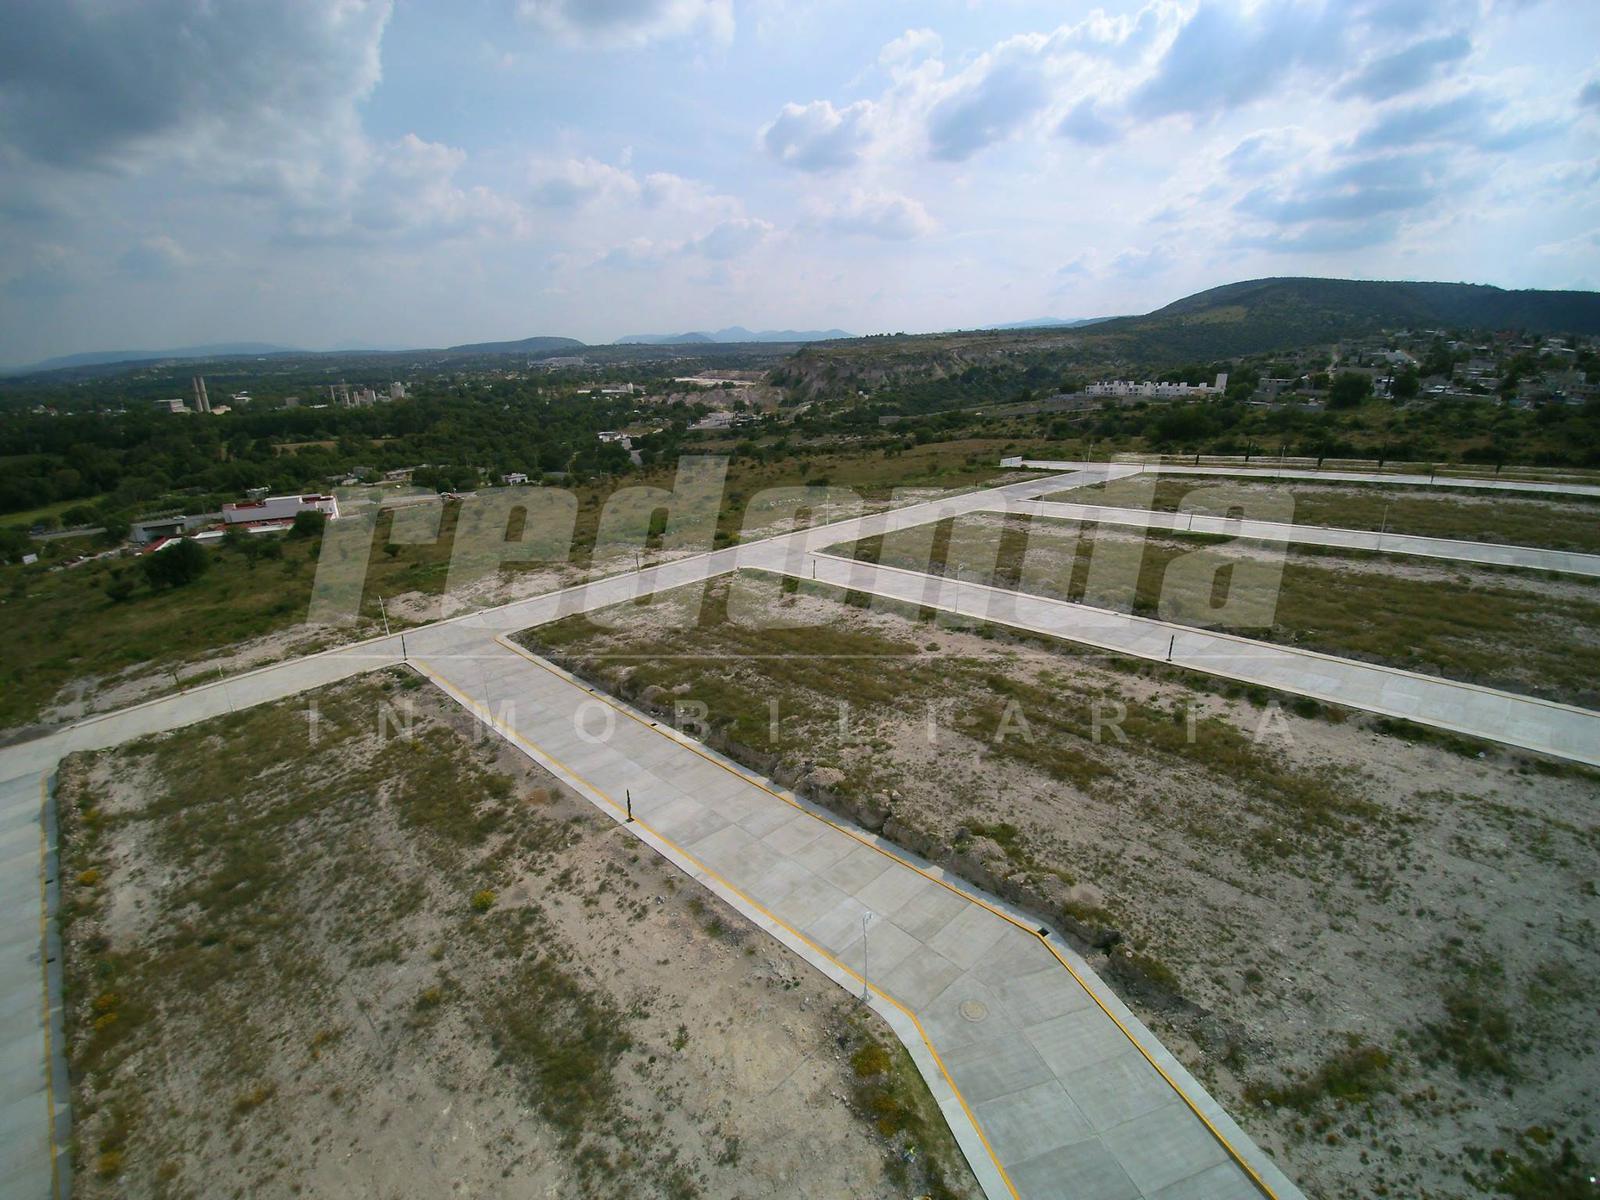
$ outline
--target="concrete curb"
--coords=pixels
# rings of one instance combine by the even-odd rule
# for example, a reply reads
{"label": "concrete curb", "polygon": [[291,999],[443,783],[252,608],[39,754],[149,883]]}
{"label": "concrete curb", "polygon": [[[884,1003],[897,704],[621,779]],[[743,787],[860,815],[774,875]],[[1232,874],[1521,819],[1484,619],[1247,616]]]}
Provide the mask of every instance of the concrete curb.
{"label": "concrete curb", "polygon": [[[1221,517],[1195,513],[1187,514],[1083,504],[1043,499],[1021,502],[1038,515],[1048,518],[1141,528],[1157,532],[1214,534],[1249,540],[1423,557],[1600,577],[1600,555],[1508,544],[1479,542],[1382,531],[1358,530]],[[986,511],[1008,511],[998,507]]]}
{"label": "concrete curb", "polygon": [[[1289,647],[1027,593],[900,568],[869,564],[827,553],[813,552],[813,559],[857,570],[888,573],[925,583],[921,595],[913,597],[873,586],[858,575],[822,579],[775,564],[764,569],[850,591],[863,592],[999,625],[1092,646],[1119,654],[1181,667],[1401,719],[1594,766],[1600,766],[1600,713],[1566,704],[1412,672],[1400,668],[1361,662],[1296,647]],[[1462,693],[1487,699],[1509,711],[1525,708],[1555,712],[1593,726],[1594,735],[1567,747],[1516,737],[1501,725],[1489,728],[1394,706],[1309,683],[1295,684],[1233,666],[1201,652],[1194,643],[1219,641],[1240,648],[1242,661],[1301,661],[1326,664],[1343,672],[1418,683],[1421,690]],[[1020,600],[1046,609],[1090,617],[1103,629],[1144,630],[1171,639],[1171,657],[1121,641],[1095,636],[1095,628],[1079,625],[1070,632],[1032,624],[1004,613],[1004,607]],[[1004,604],[967,608],[942,602],[928,593],[936,584],[941,594],[946,588],[979,593]]]}

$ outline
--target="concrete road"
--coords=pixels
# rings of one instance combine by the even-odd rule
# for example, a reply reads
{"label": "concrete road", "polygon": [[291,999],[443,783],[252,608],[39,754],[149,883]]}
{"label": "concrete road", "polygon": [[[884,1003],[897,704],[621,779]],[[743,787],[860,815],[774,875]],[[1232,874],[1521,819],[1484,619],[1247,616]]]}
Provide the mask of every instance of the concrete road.
{"label": "concrete road", "polygon": [[[459,698],[471,698],[476,664],[499,655],[493,635],[748,567],[818,577],[888,596],[936,603],[955,611],[1153,659],[1165,659],[1168,638],[1175,638],[1174,660],[1193,667],[1591,762],[1596,761],[1595,714],[1378,668],[1013,594],[977,596],[974,586],[875,568],[870,580],[850,574],[860,566],[815,553],[826,546],[1010,504],[1016,512],[1050,492],[1141,472],[1138,464],[1045,464],[1072,472],[898,509],[674,562],[437,624],[253,671],[78,723],[50,736],[0,750],[0,908],[0,1055],[7,1087],[0,1117],[0,1157],[9,1196],[58,1196],[65,1177],[65,1084],[59,1080],[59,1030],[51,1036],[46,961],[54,952],[45,938],[46,880],[53,878],[54,839],[40,790],[66,752],[111,746],[145,734],[185,726],[238,708],[269,702],[401,660],[405,653],[431,661]],[[1040,1150],[1069,1126],[1034,1127],[1032,1102],[1004,1089],[1004,1081],[971,1082],[973,1122],[963,1136],[970,1152],[974,1130],[994,1130],[994,1170],[1016,1173],[1025,1194],[1038,1194],[1091,1162],[1116,1164],[1103,1177],[1126,1191],[1118,1170],[1140,1194],[1171,1196],[1236,1195],[1238,1159],[1164,1184],[1138,1160],[1138,1147],[1166,1135],[1135,1125],[1095,1126],[1077,1095],[1082,1083],[1054,1074],[1029,1085],[1058,1105],[1060,1088],[1088,1121],[1089,1135]],[[951,1079],[939,1085],[943,1056],[917,1042],[916,1022],[894,1004],[887,976],[874,995],[945,1102],[953,1098],[954,1079],[982,1079],[984,1053],[973,1052],[970,1063],[952,1051]],[[1229,1123],[1186,1078],[1173,1072],[1174,1094],[1213,1122],[1280,1195],[1295,1195],[1240,1138],[1235,1144]],[[1019,1028],[1027,1035],[1024,1078],[1038,1072],[1032,1056],[1055,1062],[1030,1018],[1028,1001],[999,998],[999,1006],[983,1004],[1001,1019],[993,1028]],[[1091,977],[1080,973],[1082,988],[1095,1010],[1124,1021],[1127,1012]],[[1163,1050],[1133,1026],[1128,1044],[1164,1071]],[[1568,486],[1479,481],[1502,490],[1581,493],[1600,492]],[[1110,1079],[1110,1098],[1140,1087],[1098,1068],[1083,1079]],[[1172,1135],[1186,1146],[1205,1125],[1198,1117]],[[835,952],[841,981],[851,980],[845,944]],[[1175,1148],[1173,1162],[1186,1164],[1212,1152],[1203,1138],[1193,1160]],[[1097,1140],[1110,1158],[1066,1149]],[[496,685],[484,674],[475,686],[493,699]],[[1348,476],[1361,481],[1396,483],[1395,476]],[[974,977],[972,983],[1000,989],[1003,980]],[[797,950],[809,938],[782,934]],[[1148,1111],[1168,1113],[1170,1096]],[[899,906],[879,913],[898,922]],[[1471,481],[1450,479],[1447,486],[1472,486]],[[1202,469],[1185,473],[1240,474]],[[1331,473],[1300,473],[1327,480]],[[1117,1151],[1119,1138],[1133,1149]],[[965,974],[980,964],[960,964]]]}
{"label": "concrete road", "polygon": [[[762,542],[617,576],[513,605],[253,670],[79,722],[42,738],[0,749],[0,950],[0,1174],[6,1196],[64,1200],[70,1187],[68,1090],[61,1052],[59,970],[52,923],[56,839],[44,793],[61,758],[72,752],[110,747],[152,733],[179,728],[240,709],[279,700],[423,653],[470,665],[492,642],[495,631],[516,629],[737,570]],[[884,519],[912,525],[977,509],[994,498],[976,491],[919,505]],[[1067,478],[1041,478],[997,490],[1021,498],[1124,473],[1104,467]],[[848,522],[832,534],[788,535],[824,543],[845,536],[867,536],[878,517]]]}
{"label": "concrete road", "polygon": [[[1431,487],[1532,493],[1550,496],[1562,495],[1600,497],[1600,485],[1555,481],[1529,481],[1483,478],[1295,468],[1200,465],[1138,464],[1113,464],[1128,469],[1133,473],[1237,477],[1255,480],[1282,480],[1384,484],[1400,487]],[[1053,471],[1075,471],[1098,465],[1086,462],[1024,459],[1020,465],[1022,469]]]}
{"label": "concrete road", "polygon": [[996,900],[790,794],[506,642],[482,638],[450,655],[413,664],[512,742],[841,986],[867,997],[911,1052],[989,1198],[1097,1197],[1101,1200],[1299,1197],[1298,1190],[1053,931],[1047,934]]}
{"label": "concrete road", "polygon": [[[59,948],[45,918],[54,905],[54,857],[48,853],[42,776],[31,773],[0,780],[0,1182],[0,1195],[65,1200],[69,1179],[65,1146],[69,1133],[69,1094],[61,1055]],[[51,1004],[48,974],[53,978],[56,1003]]]}
{"label": "concrete road", "polygon": [[1457,539],[1435,538],[1389,532],[1354,530],[1265,521],[1227,518],[1197,513],[1177,513],[1044,500],[997,504],[999,511],[1016,511],[1018,507],[1034,515],[1058,519],[1133,527],[1165,532],[1213,534],[1264,541],[1410,555],[1501,566],[1508,566],[1600,577],[1600,555]]}
{"label": "concrete road", "polygon": [[856,591],[1105,649],[1116,653],[1175,665],[1427,725],[1592,765],[1600,765],[1600,712],[1381,666],[951,578],[817,554],[798,570],[775,554],[765,568]]}

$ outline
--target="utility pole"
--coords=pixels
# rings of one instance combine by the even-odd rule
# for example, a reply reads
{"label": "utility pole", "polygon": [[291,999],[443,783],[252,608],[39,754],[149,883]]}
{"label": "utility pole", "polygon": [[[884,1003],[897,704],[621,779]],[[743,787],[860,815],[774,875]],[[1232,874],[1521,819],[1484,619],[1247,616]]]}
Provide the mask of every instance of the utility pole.
{"label": "utility pole", "polygon": [[389,624],[387,620],[386,607],[384,603],[384,598],[379,594],[378,598],[380,606],[380,611],[385,631],[385,638],[391,636]]}
{"label": "utility pole", "polygon": [[1166,660],[1169,664],[1172,660],[1175,644],[1175,634],[1169,638],[1169,648],[1166,656]]}
{"label": "utility pole", "polygon": [[634,819],[633,817],[631,799],[631,789],[625,789],[626,803],[626,823],[632,823]]}

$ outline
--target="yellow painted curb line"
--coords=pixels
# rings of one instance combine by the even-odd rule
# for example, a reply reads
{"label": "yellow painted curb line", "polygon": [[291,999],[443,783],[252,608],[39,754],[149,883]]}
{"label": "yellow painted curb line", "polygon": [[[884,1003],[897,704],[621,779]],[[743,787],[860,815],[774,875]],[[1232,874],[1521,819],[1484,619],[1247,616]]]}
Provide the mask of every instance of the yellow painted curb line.
{"label": "yellow painted curb line", "polygon": [[[1014,1200],[1020,1197],[978,1122],[915,1013],[905,1005],[841,961],[821,946],[772,912],[684,848],[659,832],[642,819],[634,816],[631,821],[777,925],[888,1002],[910,1019],[985,1148]],[[606,793],[553,755],[539,748],[511,729],[499,726],[484,707],[465,696],[418,660],[411,660],[434,682],[470,711],[481,714],[491,729],[537,758],[544,758],[603,800],[620,817],[626,810]],[[545,665],[530,656],[530,661]]]}
{"label": "yellow painted curb line", "polygon": [[[971,902],[977,904],[1043,943],[1085,992],[1172,1089],[1258,1189],[1269,1200],[1278,1200],[1277,1195],[1177,1082],[1154,1058],[1142,1043],[1109,1008],[1049,940],[1038,931],[984,900],[918,867],[854,831],[806,808],[790,797],[774,790],[759,778],[702,749],[690,739],[674,730],[649,722],[629,707],[616,701],[598,689],[545,661],[503,635],[496,635],[495,641],[552,674],[568,679],[631,719],[781,801],[882,854],[893,861]],[[915,1021],[916,1017],[891,997],[885,996]]]}

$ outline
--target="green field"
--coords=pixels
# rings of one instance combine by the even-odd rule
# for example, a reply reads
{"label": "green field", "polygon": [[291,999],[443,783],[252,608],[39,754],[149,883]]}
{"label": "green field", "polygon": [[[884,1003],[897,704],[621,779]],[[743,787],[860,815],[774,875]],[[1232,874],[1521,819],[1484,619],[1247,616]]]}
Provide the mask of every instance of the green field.
{"label": "green field", "polygon": [[[13,638],[0,667],[0,729],[31,723],[71,682],[89,678],[101,681],[134,667],[137,674],[176,671],[188,683],[190,667],[244,640],[284,631],[328,643],[381,632],[379,596],[439,596],[448,582],[457,505],[446,505],[438,541],[383,550],[388,524],[381,521],[369,561],[359,626],[325,629],[305,626],[319,546],[315,540],[284,539],[282,559],[250,561],[236,549],[209,548],[210,569],[192,584],[155,593],[143,584],[137,559],[109,558],[61,569],[58,556],[30,566],[0,565],[0,614],[25,636]],[[865,498],[886,498],[895,487],[972,486],[995,477],[1001,443],[977,441],[931,444],[885,458],[881,453],[842,452],[764,463],[745,456],[731,463],[717,520],[718,544],[730,543],[744,524],[746,505],[764,488],[823,482],[856,490]],[[571,565],[587,569],[604,505],[614,491],[639,486],[672,488],[676,469],[660,468],[622,481],[602,481],[576,488],[579,505]],[[106,589],[118,576],[140,582],[128,600],[114,603]],[[630,503],[635,517],[643,524],[655,502],[643,498]],[[512,565],[509,570],[540,569],[546,563]],[[391,626],[405,624],[391,608]],[[175,678],[160,689],[178,686]]]}

